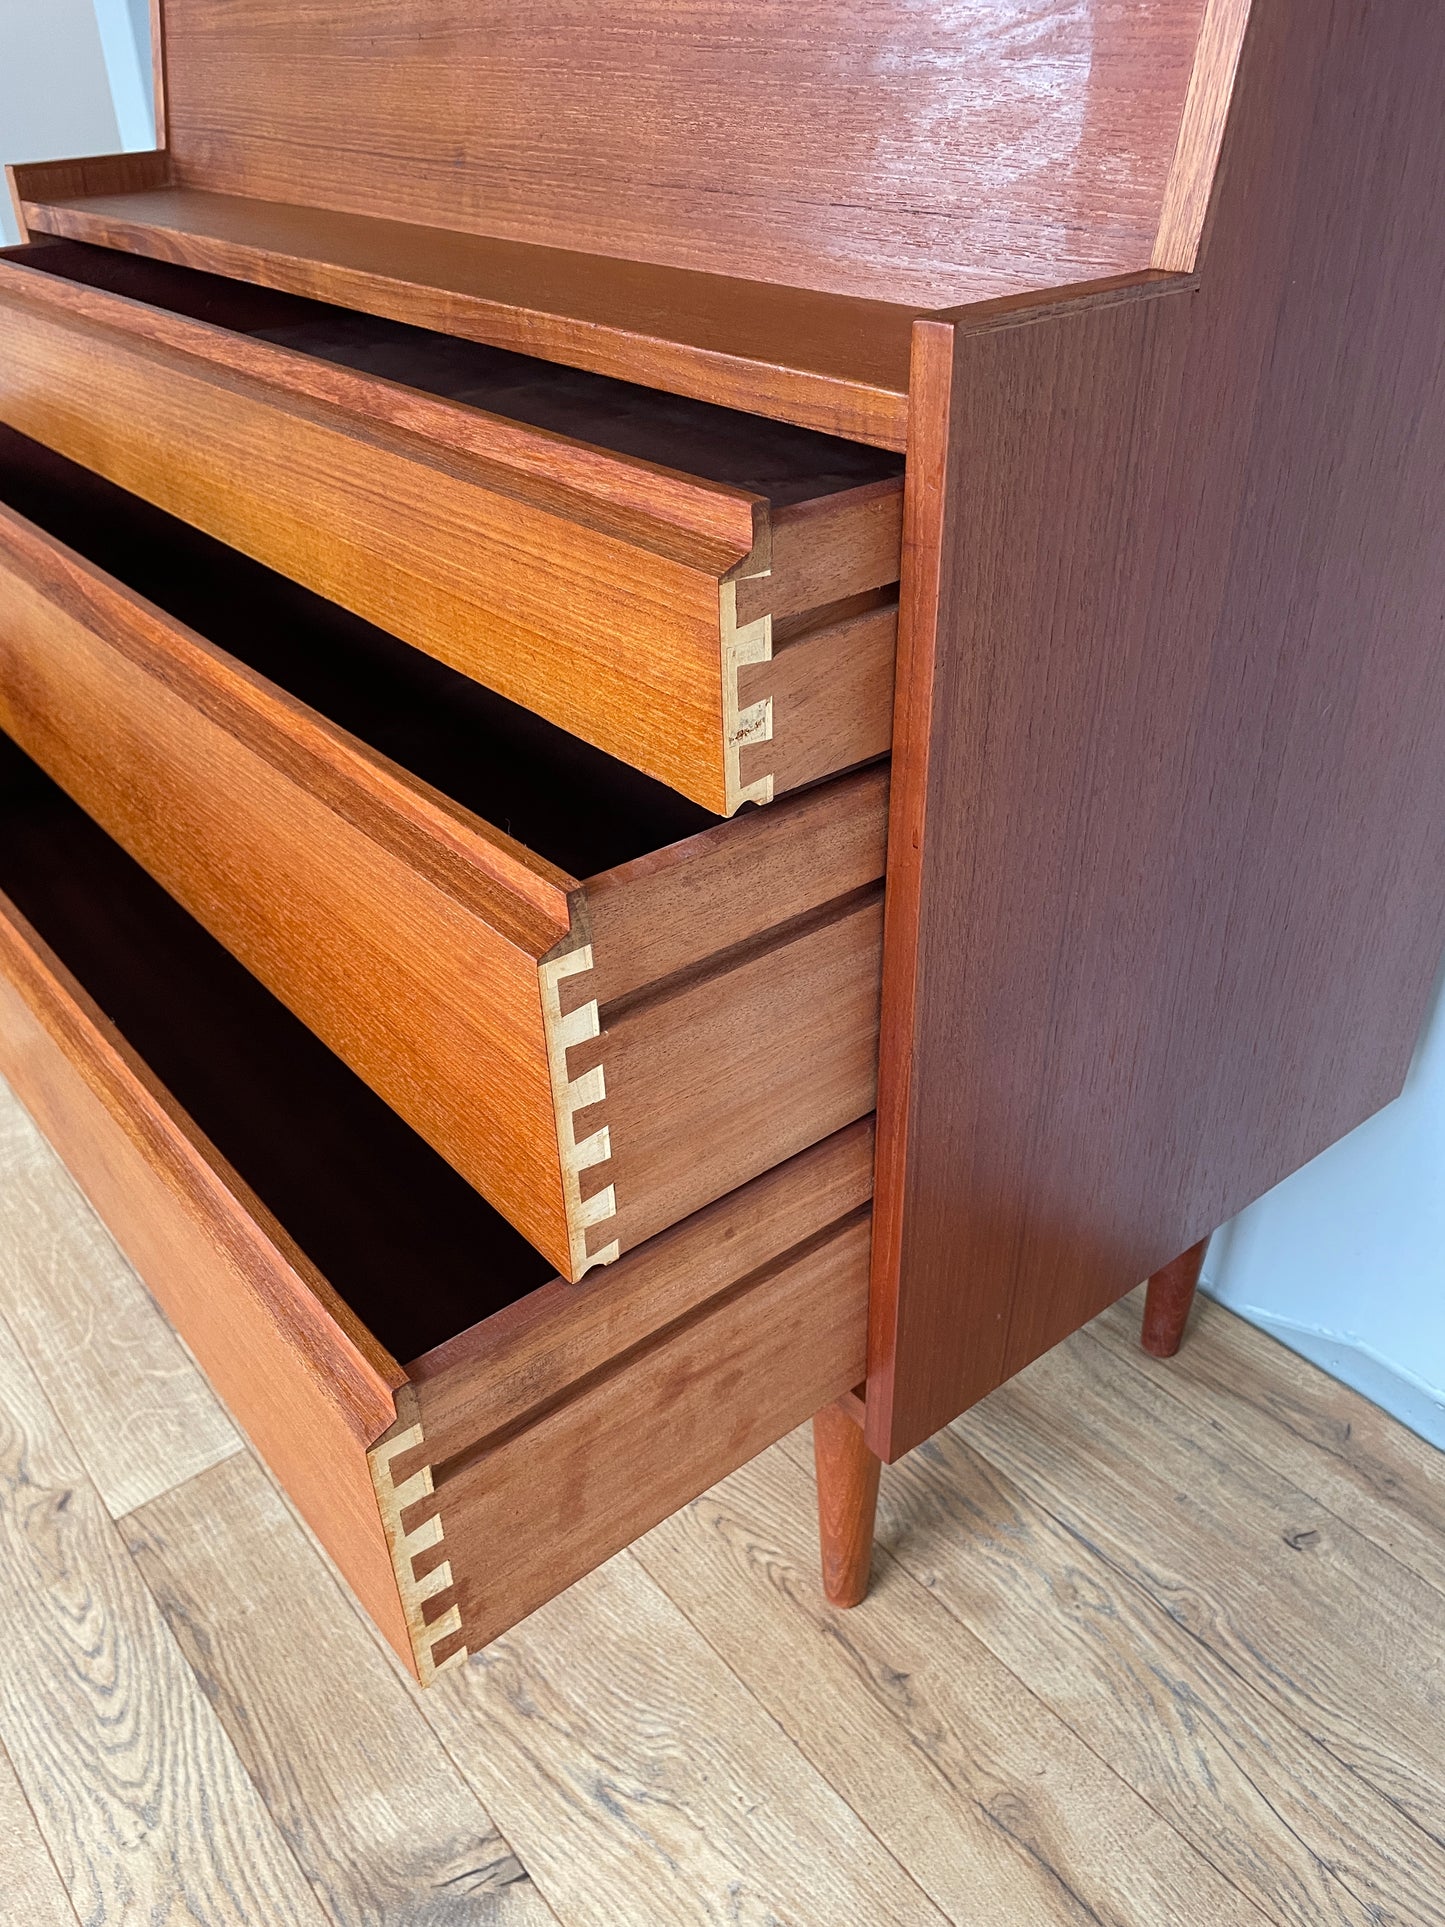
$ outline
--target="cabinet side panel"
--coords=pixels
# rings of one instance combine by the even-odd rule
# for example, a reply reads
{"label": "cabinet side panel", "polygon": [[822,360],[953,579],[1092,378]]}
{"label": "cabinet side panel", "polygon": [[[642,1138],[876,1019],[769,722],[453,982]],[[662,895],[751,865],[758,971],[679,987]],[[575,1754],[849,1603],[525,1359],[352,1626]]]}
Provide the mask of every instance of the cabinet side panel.
{"label": "cabinet side panel", "polygon": [[1399,1089],[1441,952],[1445,851],[1438,795],[1445,743],[1442,367],[1445,17],[1427,0],[1394,6],[1256,0],[1199,262],[1199,288],[956,334],[935,644],[909,667],[928,709],[927,760],[905,735],[895,773],[891,892],[917,919],[894,943],[885,997],[901,998],[880,1110],[879,1248],[869,1409],[875,1449],[905,1451],[1388,1101]]}

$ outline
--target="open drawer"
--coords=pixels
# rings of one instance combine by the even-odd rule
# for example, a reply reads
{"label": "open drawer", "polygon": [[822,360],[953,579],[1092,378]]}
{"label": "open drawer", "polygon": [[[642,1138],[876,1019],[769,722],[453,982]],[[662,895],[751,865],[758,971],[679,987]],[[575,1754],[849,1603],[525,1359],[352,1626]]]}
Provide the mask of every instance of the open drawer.
{"label": "open drawer", "polygon": [[0,428],[0,727],[572,1280],[872,1110],[876,1083],[887,775],[875,765],[726,821],[25,438]]}
{"label": "open drawer", "polygon": [[0,784],[0,1065],[378,1623],[422,1677],[489,1639],[860,1379],[864,1363],[871,1123],[851,1127],[658,1238],[580,1288],[550,1277],[552,1267],[40,773],[10,749]]}
{"label": "open drawer", "polygon": [[901,458],[839,439],[189,269],[69,241],[11,249],[0,263],[0,419],[327,597],[724,816],[888,750],[901,533]]}

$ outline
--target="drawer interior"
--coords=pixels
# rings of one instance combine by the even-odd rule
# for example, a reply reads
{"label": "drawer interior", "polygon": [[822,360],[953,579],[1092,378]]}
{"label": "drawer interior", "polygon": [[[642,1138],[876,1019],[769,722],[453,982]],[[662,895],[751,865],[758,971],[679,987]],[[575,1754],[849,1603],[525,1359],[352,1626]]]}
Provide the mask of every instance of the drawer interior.
{"label": "drawer interior", "polygon": [[63,240],[16,250],[11,257],[42,271],[412,387],[427,393],[619,454],[762,496],[779,509],[902,474],[902,457],[880,449],[403,323],[128,253]]}
{"label": "drawer interior", "polygon": [[0,425],[0,500],[213,643],[570,875],[583,878],[610,869],[721,823],[722,819],[669,788],[341,608],[4,425]]}
{"label": "drawer interior", "polygon": [[554,1268],[6,738],[0,734],[0,888],[393,1357],[410,1360],[526,1295],[554,1276]]}

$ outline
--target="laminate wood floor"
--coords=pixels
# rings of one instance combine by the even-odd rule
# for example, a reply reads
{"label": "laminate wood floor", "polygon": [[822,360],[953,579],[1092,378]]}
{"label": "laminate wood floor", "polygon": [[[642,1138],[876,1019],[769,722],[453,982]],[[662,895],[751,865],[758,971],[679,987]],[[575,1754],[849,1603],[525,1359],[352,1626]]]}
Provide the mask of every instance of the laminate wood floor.
{"label": "laminate wood floor", "polygon": [[9,1927],[247,1923],[247,1927],[690,1927],[911,1927],[947,1922],[993,1927],[1445,1927],[1445,1460],[1372,1407],[1218,1308],[1202,1305],[1179,1359],[1158,1365],[1138,1351],[1136,1295],[884,1476],[874,1590],[854,1613],[829,1611],[818,1590],[807,1433],[785,1440],[431,1690],[414,1690],[258,1463],[56,1159],[0,1085],[0,1919]]}

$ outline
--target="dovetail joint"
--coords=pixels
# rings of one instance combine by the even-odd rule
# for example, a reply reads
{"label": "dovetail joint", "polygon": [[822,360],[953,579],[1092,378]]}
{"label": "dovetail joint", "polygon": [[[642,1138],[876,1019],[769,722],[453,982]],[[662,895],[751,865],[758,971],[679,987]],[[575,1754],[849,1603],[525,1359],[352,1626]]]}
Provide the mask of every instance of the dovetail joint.
{"label": "dovetail joint", "polygon": [[767,614],[739,627],[736,609],[736,581],[730,580],[720,584],[720,600],[726,811],[729,816],[745,802],[767,803],[773,800],[773,778],[771,774],[744,784],[741,777],[742,751],[773,739],[773,708],[771,696],[744,706],[740,703],[739,682],[743,668],[772,660],[772,616]]}
{"label": "dovetail joint", "polygon": [[469,1656],[464,1644],[438,1665],[433,1656],[436,1645],[461,1631],[460,1607],[453,1602],[440,1617],[428,1622],[423,1615],[426,1602],[451,1589],[454,1582],[449,1560],[443,1560],[420,1579],[415,1573],[415,1559],[443,1542],[443,1527],[439,1511],[408,1532],[402,1526],[403,1511],[435,1493],[430,1465],[425,1465],[397,1485],[392,1478],[392,1461],[424,1444],[423,1430],[418,1423],[377,1443],[367,1455],[420,1682],[426,1687],[442,1672],[464,1661]]}
{"label": "dovetail joint", "polygon": [[610,1182],[585,1200],[580,1193],[582,1172],[611,1160],[610,1132],[605,1124],[578,1141],[575,1126],[576,1112],[604,1101],[606,1090],[604,1072],[600,1064],[575,1080],[568,1075],[567,1052],[600,1035],[599,1007],[595,998],[564,1014],[560,1006],[560,982],[593,969],[592,945],[586,943],[542,961],[538,966],[561,1161],[565,1208],[573,1278],[578,1278],[593,1265],[612,1262],[620,1253],[615,1239],[595,1251],[587,1251],[588,1230],[616,1216],[615,1188]]}

